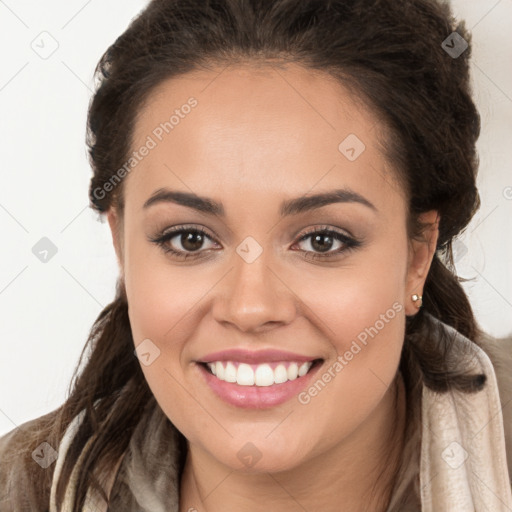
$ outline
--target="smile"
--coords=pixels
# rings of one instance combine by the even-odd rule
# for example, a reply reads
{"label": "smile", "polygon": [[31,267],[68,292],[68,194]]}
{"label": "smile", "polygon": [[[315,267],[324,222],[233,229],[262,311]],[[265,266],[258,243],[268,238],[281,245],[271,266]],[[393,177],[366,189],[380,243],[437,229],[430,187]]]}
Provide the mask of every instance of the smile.
{"label": "smile", "polygon": [[307,374],[312,366],[314,361],[300,362],[289,361],[277,362],[272,362],[260,364],[250,364],[234,361],[215,361],[205,364],[211,373],[219,380],[231,383],[235,383],[241,386],[252,386],[265,387],[292,381]]}
{"label": "smile", "polygon": [[225,402],[238,408],[249,409],[265,409],[277,406],[291,400],[307,387],[311,380],[324,363],[324,359],[315,359],[304,361],[283,360],[255,363],[232,360],[218,360],[212,359],[207,362],[198,362],[195,366],[203,377],[203,381],[214,394]]}

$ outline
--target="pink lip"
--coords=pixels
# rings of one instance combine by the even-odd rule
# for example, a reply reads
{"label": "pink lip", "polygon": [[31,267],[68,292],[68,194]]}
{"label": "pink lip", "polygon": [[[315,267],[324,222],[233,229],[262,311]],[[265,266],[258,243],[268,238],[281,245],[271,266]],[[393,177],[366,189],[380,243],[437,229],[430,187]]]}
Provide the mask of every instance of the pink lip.
{"label": "pink lip", "polygon": [[268,362],[286,361],[303,362],[312,361],[315,359],[319,359],[319,357],[310,357],[290,352],[271,349],[252,351],[244,349],[229,349],[208,354],[198,361],[205,363],[217,361],[236,361],[251,364],[258,364]]}
{"label": "pink lip", "polygon": [[[225,402],[240,408],[251,409],[264,409],[273,407],[281,404],[296,396],[309,385],[313,377],[321,367],[323,365],[316,365],[305,375],[294,380],[279,384],[275,384],[263,387],[257,386],[244,386],[220,380],[208,371],[203,363],[194,365],[202,375],[206,383],[215,394]],[[312,360],[303,356],[302,360]],[[218,357],[218,352],[214,357]]]}

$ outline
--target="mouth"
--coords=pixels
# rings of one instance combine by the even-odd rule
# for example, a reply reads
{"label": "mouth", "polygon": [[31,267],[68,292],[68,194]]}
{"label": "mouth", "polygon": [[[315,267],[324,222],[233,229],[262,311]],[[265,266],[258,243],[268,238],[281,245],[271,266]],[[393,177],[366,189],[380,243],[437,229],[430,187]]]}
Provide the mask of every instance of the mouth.
{"label": "mouth", "polygon": [[202,378],[201,380],[211,392],[223,401],[237,408],[250,409],[268,409],[285,403],[291,400],[307,387],[326,359],[317,356],[308,355],[270,348],[255,350],[249,350],[240,347],[223,350],[205,355],[194,363]]}
{"label": "mouth", "polygon": [[266,387],[283,384],[303,377],[309,373],[315,368],[323,363],[323,359],[319,358],[307,361],[270,361],[259,364],[254,364],[233,360],[222,360],[206,362],[198,362],[205,370],[219,380],[225,382],[243,386]]}
{"label": "mouth", "polygon": [[210,358],[209,361],[196,362],[195,366],[198,370],[206,387],[216,396],[226,403],[237,408],[246,410],[250,409],[257,410],[273,408],[290,401],[308,386],[324,362],[324,358],[312,359],[304,357],[296,357],[285,360],[271,357],[264,361],[258,354],[258,361],[248,358],[243,361],[235,358],[231,354],[224,359]]}

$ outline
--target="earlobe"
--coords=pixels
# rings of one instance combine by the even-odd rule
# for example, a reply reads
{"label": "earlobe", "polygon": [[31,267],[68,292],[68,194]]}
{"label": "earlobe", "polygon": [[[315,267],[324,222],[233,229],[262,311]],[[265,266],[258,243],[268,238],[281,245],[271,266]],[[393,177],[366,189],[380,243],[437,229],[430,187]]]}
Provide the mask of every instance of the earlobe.
{"label": "earlobe", "polygon": [[405,302],[406,315],[415,315],[422,306],[422,298],[424,285],[435,253],[439,232],[439,222],[440,218],[437,211],[433,210],[421,214],[418,221],[425,226],[421,235],[421,239],[414,239],[410,241],[410,252]]}

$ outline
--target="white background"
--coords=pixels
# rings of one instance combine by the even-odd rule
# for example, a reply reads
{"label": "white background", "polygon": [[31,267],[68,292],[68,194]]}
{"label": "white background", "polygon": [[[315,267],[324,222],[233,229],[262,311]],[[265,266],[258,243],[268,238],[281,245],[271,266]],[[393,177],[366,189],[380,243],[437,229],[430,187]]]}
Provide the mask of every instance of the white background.
{"label": "white background", "polygon": [[[143,0],[60,0],[46,1],[0,0],[0,39],[2,58],[0,69],[1,148],[0,227],[1,233],[0,274],[0,435],[28,420],[53,410],[64,400],[73,371],[92,324],[103,307],[113,299],[118,270],[108,227],[88,206],[88,187],[91,174],[86,157],[85,137],[86,111],[93,87],[93,70],[101,55],[146,4]],[[480,324],[493,335],[502,336],[512,333],[512,115],[511,44],[512,0],[458,0],[451,3],[458,18],[465,19],[473,34],[472,74],[475,98],[482,117],[482,133],[478,145],[481,163],[479,178],[482,206],[456,249],[459,274],[473,280],[465,284]],[[42,237],[48,237],[57,247],[58,253],[45,264],[38,260],[31,249]],[[58,44],[56,51],[45,60],[34,51],[42,37],[46,50]]]}

